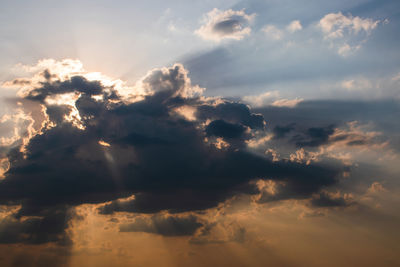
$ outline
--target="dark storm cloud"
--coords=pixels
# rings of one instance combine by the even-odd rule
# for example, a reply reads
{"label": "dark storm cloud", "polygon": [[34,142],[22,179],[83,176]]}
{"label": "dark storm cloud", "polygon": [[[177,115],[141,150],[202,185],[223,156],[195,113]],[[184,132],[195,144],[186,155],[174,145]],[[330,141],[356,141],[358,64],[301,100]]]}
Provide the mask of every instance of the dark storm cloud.
{"label": "dark storm cloud", "polygon": [[[177,65],[168,69],[155,71],[142,81],[153,93],[146,96],[144,100],[133,103],[120,102],[117,94],[109,88],[103,88],[99,82],[88,81],[79,75],[65,81],[48,81],[28,94],[27,98],[46,105],[49,119],[56,123],[31,139],[26,147],[26,155],[16,147],[8,153],[10,168],[0,183],[0,204],[22,204],[19,215],[10,221],[7,218],[5,228],[13,228],[17,234],[3,239],[3,242],[25,242],[19,235],[32,234],[31,243],[63,240],[69,217],[65,215],[70,207],[85,203],[97,203],[112,202],[101,207],[100,213],[111,214],[118,211],[152,213],[161,211],[178,212],[200,210],[215,207],[220,203],[237,194],[254,194],[259,191],[249,183],[255,179],[266,178],[285,182],[290,189],[285,198],[309,197],[323,188],[335,184],[342,170],[341,166],[331,166],[324,164],[303,164],[284,160],[276,162],[246,150],[244,144],[244,130],[264,131],[265,123],[262,115],[252,113],[247,105],[220,100],[218,104],[194,97],[188,97],[190,83],[182,66]],[[70,113],[71,107],[47,105],[45,100],[48,96],[69,92],[81,93],[75,104],[81,118],[82,130],[62,118]],[[197,109],[194,121],[184,119],[172,110],[188,105]],[[224,150],[204,140],[209,135],[222,137],[230,146]],[[32,221],[21,221],[19,216],[38,216],[41,224],[32,217]],[[134,198],[128,201],[116,200],[133,194]],[[91,95],[103,95],[102,100],[94,100]],[[49,220],[53,228],[41,228]],[[172,228],[180,223],[169,221]],[[188,234],[192,228],[183,228]],[[55,220],[57,214],[64,219]]]}
{"label": "dark storm cloud", "polygon": [[[6,217],[0,221],[0,243],[4,243],[8,244],[13,243],[21,243],[38,244],[50,242],[56,242],[62,245],[67,245],[71,242],[65,231],[68,226],[69,220],[75,215],[65,207],[58,207],[38,208],[34,207],[34,210],[27,210],[28,209],[25,205],[16,215],[11,215]],[[23,219],[22,216],[36,216]]]}
{"label": "dark storm cloud", "polygon": [[203,226],[196,217],[191,215],[178,217],[179,216],[173,216],[156,215],[149,217],[140,217],[136,218],[134,222],[120,225],[120,232],[143,232],[157,234],[165,236],[184,236],[191,235],[198,229]]}
{"label": "dark storm cloud", "polygon": [[221,137],[230,139],[233,138],[239,138],[243,137],[244,134],[246,129],[245,127],[239,124],[233,124],[226,122],[222,120],[214,120],[207,126],[205,132],[206,130],[207,135]]}

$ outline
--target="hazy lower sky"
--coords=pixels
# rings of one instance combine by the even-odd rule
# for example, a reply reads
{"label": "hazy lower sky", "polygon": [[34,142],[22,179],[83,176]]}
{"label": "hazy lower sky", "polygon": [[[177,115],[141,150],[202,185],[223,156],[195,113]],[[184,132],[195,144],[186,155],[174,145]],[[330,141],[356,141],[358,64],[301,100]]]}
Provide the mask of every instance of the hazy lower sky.
{"label": "hazy lower sky", "polygon": [[14,1],[2,0],[0,7],[0,266],[351,266],[400,266],[399,250],[400,158],[400,2],[393,0],[316,1],[312,0],[195,1]]}

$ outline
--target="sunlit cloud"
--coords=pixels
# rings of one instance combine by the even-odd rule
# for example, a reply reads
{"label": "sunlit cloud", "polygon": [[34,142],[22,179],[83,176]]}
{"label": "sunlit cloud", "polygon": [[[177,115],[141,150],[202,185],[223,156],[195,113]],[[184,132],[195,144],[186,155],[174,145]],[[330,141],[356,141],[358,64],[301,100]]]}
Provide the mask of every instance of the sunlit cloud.
{"label": "sunlit cloud", "polygon": [[294,33],[294,32],[302,30],[303,28],[300,21],[299,20],[295,20],[291,22],[286,28],[289,32]]}
{"label": "sunlit cloud", "polygon": [[240,40],[251,33],[250,25],[254,19],[256,15],[255,13],[251,14],[246,14],[244,10],[235,11],[231,9],[222,11],[216,8],[211,11],[205,15],[203,23],[204,23],[200,28],[195,31],[195,33],[204,39],[219,42],[222,40],[227,39]]}
{"label": "sunlit cloud", "polygon": [[282,98],[280,95],[279,91],[268,91],[270,92],[266,92],[259,95],[255,95],[245,96],[242,98],[244,102],[249,103],[251,106],[256,107],[261,107],[271,105],[271,106],[282,107],[294,107],[298,104],[304,100],[300,98],[290,99]]}
{"label": "sunlit cloud", "polygon": [[334,47],[337,48],[338,54],[345,57],[351,55],[361,48],[362,44],[366,42],[367,38],[378,25],[381,21],[368,18],[354,17],[350,14],[344,15],[340,12],[336,13],[330,13],[326,15],[319,21],[318,26],[322,31],[325,39]]}

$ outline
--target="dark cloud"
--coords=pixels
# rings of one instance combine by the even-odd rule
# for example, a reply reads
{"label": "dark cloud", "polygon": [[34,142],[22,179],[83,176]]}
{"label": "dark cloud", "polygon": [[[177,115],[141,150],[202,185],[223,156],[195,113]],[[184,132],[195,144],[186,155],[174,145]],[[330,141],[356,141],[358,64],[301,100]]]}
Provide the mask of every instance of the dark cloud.
{"label": "dark cloud", "polygon": [[219,22],[214,25],[213,27],[213,31],[222,35],[231,34],[235,33],[239,28],[240,30],[242,26],[241,26],[243,22],[240,19],[236,18],[231,18]]}
{"label": "dark cloud", "polygon": [[[68,222],[75,214],[65,207],[52,207],[39,209],[35,206],[32,211],[29,207],[24,206],[15,216],[11,215],[0,220],[0,243],[21,243],[38,244],[50,242],[56,242],[62,245],[69,245],[71,242],[65,231],[68,226]],[[22,216],[35,216],[25,218]]]}
{"label": "dark cloud", "polygon": [[273,128],[273,130],[274,138],[279,139],[286,137],[287,134],[291,132],[291,131],[295,129],[295,127],[294,129],[295,124],[288,124],[290,125],[282,126],[278,125]]}
{"label": "dark cloud", "polygon": [[[308,165],[284,160],[276,162],[247,150],[243,144],[246,138],[251,138],[250,131],[264,131],[265,123],[262,115],[252,113],[247,105],[221,100],[213,101],[191,96],[190,82],[182,65],[176,65],[171,68],[154,71],[143,80],[144,86],[151,91],[143,100],[132,103],[122,102],[112,88],[104,88],[98,81],[88,81],[83,77],[75,76],[65,81],[47,80],[42,86],[31,91],[26,98],[46,106],[49,119],[54,123],[32,138],[25,148],[25,154],[17,147],[9,151],[10,168],[0,183],[0,204],[22,204],[18,216],[5,220],[4,229],[13,228],[16,234],[3,239],[3,242],[52,242],[65,240],[65,230],[71,217],[66,216],[68,209],[79,204],[112,202],[101,207],[100,214],[111,214],[118,211],[152,213],[161,211],[178,212],[209,209],[237,194],[254,194],[259,191],[250,183],[255,179],[266,178],[285,182],[287,189],[285,198],[309,197],[323,188],[335,184],[342,169],[338,166],[331,166],[321,163]],[[49,105],[45,100],[48,96],[67,93],[80,93],[75,105],[82,121],[68,121],[64,119],[74,107]],[[196,120],[187,120],[172,111],[185,106],[196,108]],[[207,136],[218,136],[230,144],[229,148],[219,149],[212,143],[205,141]],[[134,198],[128,201],[116,200],[133,194]],[[47,221],[53,226],[48,228],[41,228]],[[102,95],[101,100],[95,100],[92,95]],[[31,233],[31,237],[26,240],[21,237]],[[32,218],[22,221],[19,216]],[[178,223],[170,219],[169,225]],[[250,134],[245,138],[245,129]]]}
{"label": "dark cloud", "polygon": [[259,114],[252,113],[247,105],[240,103],[224,102],[217,105],[200,105],[197,110],[196,114],[200,120],[205,120],[210,119],[214,120],[221,119],[229,123],[242,124],[249,127],[253,129],[263,129],[265,125],[264,117]]}
{"label": "dark cloud", "polygon": [[329,125],[325,127],[312,127],[304,130],[300,127],[295,127],[297,126],[293,123],[290,124],[281,126],[282,125],[276,125],[273,129],[274,139],[279,139],[288,138],[288,142],[292,143],[299,147],[317,147],[325,144],[329,142],[329,138],[334,132],[334,125]]}
{"label": "dark cloud", "polygon": [[[261,190],[261,194],[257,202],[260,203],[290,199],[302,199],[309,198],[314,192],[318,192],[321,189],[335,184],[334,180],[325,175],[326,170],[333,167],[323,166],[313,166],[310,170],[308,167],[304,167],[298,170],[293,169],[293,171],[302,171],[309,172],[308,175],[304,173],[304,177],[299,176],[294,179],[287,178],[276,180],[278,181],[275,185],[275,193],[271,194],[269,192]],[[285,167],[289,169],[289,166]],[[333,163],[330,164],[334,165]]]}
{"label": "dark cloud", "polygon": [[292,140],[296,145],[300,147],[307,146],[314,147],[322,145],[327,143],[329,139],[329,138],[334,132],[334,125],[328,125],[330,126],[322,127],[316,127],[308,128],[304,133],[293,136]]}
{"label": "dark cloud", "polygon": [[[103,87],[99,81],[89,81],[85,78],[81,76],[74,76],[70,79],[65,81],[52,81],[46,80],[48,81],[42,83],[42,87],[37,88],[29,92],[29,94],[26,99],[38,101],[42,102],[48,96],[67,93],[73,92],[77,92],[82,93],[89,95],[98,95],[103,93]],[[50,78],[52,75],[44,73],[44,76]]]}
{"label": "dark cloud", "polygon": [[271,106],[260,108],[255,108],[252,112],[261,113],[271,126],[281,125],[282,122],[291,123],[296,123],[296,125],[301,125],[305,128],[318,127],[325,127],[331,124],[339,126],[348,121],[358,121],[362,123],[366,123],[373,121],[377,124],[378,128],[393,132],[398,132],[400,128],[398,124],[393,123],[400,114],[400,106],[398,102],[389,100],[373,101],[351,101],[329,100],[316,100],[312,101],[305,101],[301,102],[292,108],[286,107],[279,107]]}
{"label": "dark cloud", "polygon": [[46,112],[49,117],[49,119],[57,124],[59,124],[63,122],[64,120],[64,116],[68,114],[72,111],[72,107],[68,105],[48,105],[47,108]]}
{"label": "dark cloud", "polygon": [[243,137],[244,133],[245,133],[246,129],[245,127],[239,124],[233,124],[226,122],[222,120],[216,120],[214,121],[213,121],[207,126],[205,132],[206,130],[207,135],[221,137],[230,139],[235,138],[239,138]]}
{"label": "dark cloud", "polygon": [[341,195],[327,192],[320,192],[320,193],[316,195],[311,199],[311,203],[313,206],[320,207],[345,207],[354,204],[355,202],[351,199]]}
{"label": "dark cloud", "polygon": [[120,232],[143,232],[157,234],[165,236],[182,236],[193,235],[196,230],[203,226],[198,220],[195,216],[191,215],[187,216],[180,216],[158,215],[154,215],[150,217],[137,217],[133,223],[124,224],[120,225]]}
{"label": "dark cloud", "polygon": [[[395,123],[400,115],[400,105],[395,101],[386,100],[374,101],[324,101],[303,101],[293,108],[272,106],[254,109],[254,112],[261,113],[267,121],[269,126],[273,129],[274,139],[287,143],[291,143],[298,146],[307,146],[310,148],[325,144],[332,144],[338,142],[351,146],[360,146],[372,144],[383,143],[389,141],[392,148],[400,151],[400,140],[399,136],[400,128],[399,124]],[[365,135],[362,131],[356,131],[350,127],[350,122],[354,122],[358,125],[371,125],[373,121],[373,130],[382,134],[373,137]],[[339,128],[342,132],[334,132]]]}

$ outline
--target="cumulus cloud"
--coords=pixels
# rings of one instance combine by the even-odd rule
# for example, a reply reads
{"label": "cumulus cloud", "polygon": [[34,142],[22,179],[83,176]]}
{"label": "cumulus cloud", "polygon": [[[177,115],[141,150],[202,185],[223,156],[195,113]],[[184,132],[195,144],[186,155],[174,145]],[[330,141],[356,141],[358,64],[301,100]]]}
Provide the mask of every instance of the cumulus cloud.
{"label": "cumulus cloud", "polygon": [[286,27],[287,31],[292,32],[290,33],[294,33],[294,32],[302,30],[303,28],[299,20],[295,20],[293,21]]}
{"label": "cumulus cloud", "polygon": [[337,13],[330,13],[326,15],[319,21],[319,25],[324,33],[326,38],[334,39],[339,38],[343,38],[347,34],[357,34],[363,32],[369,34],[378,26],[379,20],[374,21],[374,20],[368,18],[364,19],[359,17],[358,16],[354,17],[350,14],[346,16],[339,12]]}
{"label": "cumulus cloud", "polygon": [[204,39],[218,42],[225,39],[229,39],[240,40],[251,33],[251,29],[249,25],[253,21],[256,14],[246,14],[244,10],[235,11],[231,9],[223,11],[215,8],[211,12],[207,13],[204,19],[204,23],[195,33]]}
{"label": "cumulus cloud", "polygon": [[387,192],[387,189],[379,182],[373,182],[369,188],[368,187],[367,194],[375,194],[383,192]]}
{"label": "cumulus cloud", "polygon": [[340,12],[336,13],[330,13],[326,15],[319,21],[318,26],[321,29],[324,36],[324,39],[330,41],[331,45],[334,45],[337,49],[338,54],[342,56],[347,56],[360,49],[362,44],[371,33],[377,27],[380,22],[379,20],[375,20],[368,18],[353,17],[352,14],[344,15]]}
{"label": "cumulus cloud", "polygon": [[[204,90],[192,84],[183,65],[177,64],[167,68],[154,69],[136,84],[141,89],[131,89],[142,97],[137,99],[131,94],[124,97],[116,86],[106,85],[100,80],[89,80],[84,74],[59,76],[49,68],[37,85],[27,89],[16,101],[28,102],[24,109],[35,108],[41,115],[35,116],[37,129],[20,144],[4,148],[9,165],[0,184],[0,203],[6,205],[21,205],[19,211],[3,221],[4,229],[15,226],[16,235],[1,239],[5,242],[53,242],[65,240],[70,218],[68,211],[79,205],[87,203],[105,203],[99,208],[100,214],[112,214],[116,212],[132,212],[153,214],[163,211],[175,213],[213,208],[237,194],[258,194],[259,190],[253,181],[263,178],[285,184],[285,198],[307,198],[325,188],[336,184],[342,171],[341,166],[315,163],[307,164],[293,161],[272,159],[249,150],[247,144],[265,130],[266,123],[263,116],[252,112],[247,105],[218,98],[207,98],[200,93]],[[183,219],[151,217],[150,221],[139,221],[135,224],[122,227],[121,230],[156,232],[159,224],[165,225],[166,233],[191,234],[198,225],[190,218]],[[52,231],[40,227],[48,221],[52,222]],[[191,116],[182,116],[188,109]],[[190,227],[183,227],[188,223]]]}

